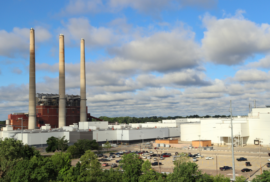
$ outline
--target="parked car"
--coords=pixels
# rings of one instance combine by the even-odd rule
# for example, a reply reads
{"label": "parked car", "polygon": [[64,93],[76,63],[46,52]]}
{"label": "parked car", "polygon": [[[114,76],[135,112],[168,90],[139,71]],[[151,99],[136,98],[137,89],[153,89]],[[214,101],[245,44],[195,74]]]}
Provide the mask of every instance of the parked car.
{"label": "parked car", "polygon": [[157,163],[159,162],[154,162],[153,161],[152,166],[162,165],[162,163],[161,162]]}
{"label": "parked car", "polygon": [[267,163],[267,167],[270,167],[270,163]]}
{"label": "parked car", "polygon": [[147,159],[151,159],[151,156],[147,156]]}
{"label": "parked car", "polygon": [[113,163],[111,164],[111,168],[117,167],[117,164]]}
{"label": "parked car", "polygon": [[197,159],[197,158],[193,158],[193,162],[199,161]]}
{"label": "parked car", "polygon": [[96,157],[102,157],[104,155],[101,153],[96,155],[98,156]]}
{"label": "parked car", "polygon": [[147,156],[144,156],[141,158],[146,159],[147,159]]}
{"label": "parked car", "polygon": [[247,158],[241,157],[236,159],[238,161],[247,161]]}
{"label": "parked car", "polygon": [[119,158],[121,156],[119,155],[115,155],[116,158]]}
{"label": "parked car", "polygon": [[110,155],[114,155],[116,153],[110,153]]}
{"label": "parked car", "polygon": [[108,163],[103,163],[102,166],[105,167],[109,165]]}
{"label": "parked car", "polygon": [[104,155],[103,154],[103,158],[108,158],[108,156]]}
{"label": "parked car", "polygon": [[161,155],[165,158],[166,157],[170,157],[170,155]]}
{"label": "parked car", "polygon": [[252,169],[244,168],[240,171],[243,172],[248,172],[252,171]]}
{"label": "parked car", "polygon": [[157,147],[153,148],[156,149],[160,149]]}
{"label": "parked car", "polygon": [[206,160],[212,160],[214,158],[210,157],[205,157]]}
{"label": "parked car", "polygon": [[116,160],[116,163],[118,163],[122,160],[120,159],[121,160]]}
{"label": "parked car", "polygon": [[246,167],[247,166],[251,166],[251,163],[249,162],[245,162]]}
{"label": "parked car", "polygon": [[148,152],[152,154],[153,152],[152,151]]}
{"label": "parked car", "polygon": [[152,159],[155,161],[157,161],[157,158]]}
{"label": "parked car", "polygon": [[156,154],[152,154],[149,156],[154,157],[159,156]]}
{"label": "parked car", "polygon": [[230,170],[233,168],[228,166],[222,166],[224,167],[220,167],[220,169],[221,171]]}
{"label": "parked car", "polygon": [[161,155],[160,160],[164,160],[164,156],[163,158]]}
{"label": "parked car", "polygon": [[270,153],[268,153],[268,156],[270,156]]}

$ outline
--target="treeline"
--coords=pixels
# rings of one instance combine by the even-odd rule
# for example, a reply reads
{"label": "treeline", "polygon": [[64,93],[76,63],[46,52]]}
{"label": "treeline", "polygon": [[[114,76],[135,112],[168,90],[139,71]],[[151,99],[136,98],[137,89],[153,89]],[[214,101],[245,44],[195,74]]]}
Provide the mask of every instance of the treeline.
{"label": "treeline", "polygon": [[[198,168],[197,164],[189,161],[187,154],[183,153],[181,155],[174,163],[174,168],[172,173],[168,174],[163,174],[156,171],[152,168],[151,164],[148,160],[144,161],[136,154],[133,153],[125,154],[122,157],[118,167],[107,170],[103,170],[96,154],[91,150],[86,150],[80,158],[80,160],[75,166],[71,166],[72,155],[68,152],[56,152],[54,155],[45,157],[41,155],[36,149],[30,146],[24,145],[20,141],[13,139],[7,139],[3,140],[0,140],[0,181],[10,181],[49,182],[75,182],[79,181],[100,182],[150,182],[177,182],[230,182],[230,178],[221,175],[213,176],[201,172]],[[267,182],[270,178],[270,174],[269,170],[264,170],[263,174],[258,176],[251,181],[253,182]],[[244,182],[246,178],[242,177],[237,177],[235,182]]]}
{"label": "treeline", "polygon": [[[190,115],[185,117],[181,116],[172,116],[164,117],[160,116],[142,117],[128,117],[130,116],[122,117],[114,117],[100,116],[99,118],[110,123],[118,122],[119,123],[137,123],[154,122],[158,122],[158,121],[174,119],[181,118],[216,118],[225,118],[230,116],[222,115],[216,115],[212,116],[208,115],[204,116],[194,115]],[[94,119],[93,121],[95,121]]]}

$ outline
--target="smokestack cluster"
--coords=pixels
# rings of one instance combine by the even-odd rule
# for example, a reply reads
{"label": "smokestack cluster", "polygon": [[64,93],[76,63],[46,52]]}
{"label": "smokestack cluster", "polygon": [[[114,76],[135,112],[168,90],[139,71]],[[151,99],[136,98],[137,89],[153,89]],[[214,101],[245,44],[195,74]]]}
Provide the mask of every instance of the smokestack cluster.
{"label": "smokestack cluster", "polygon": [[59,122],[58,126],[59,128],[65,126],[66,126],[66,106],[65,89],[65,58],[64,41],[64,35],[60,34],[59,39]]}
{"label": "smokestack cluster", "polygon": [[[30,55],[29,78],[29,114],[28,129],[36,129],[36,93],[35,70],[35,32],[32,27],[30,30]],[[65,86],[65,54],[64,39],[64,35],[60,34],[59,37],[59,113],[58,111],[59,116],[58,127],[66,126],[66,109]],[[81,51],[80,72],[80,92],[81,96],[80,109],[80,121],[87,121],[86,102],[86,84],[85,61],[85,40],[81,38],[81,43],[80,47]]]}
{"label": "smokestack cluster", "polygon": [[35,129],[36,127],[36,89],[35,70],[35,32],[33,28],[31,28],[30,31],[30,56],[29,75],[29,114],[28,129]]}
{"label": "smokestack cluster", "polygon": [[81,55],[80,66],[80,93],[81,97],[80,106],[80,121],[87,121],[86,112],[86,82],[85,65],[85,40],[83,39],[81,39],[80,48]]}

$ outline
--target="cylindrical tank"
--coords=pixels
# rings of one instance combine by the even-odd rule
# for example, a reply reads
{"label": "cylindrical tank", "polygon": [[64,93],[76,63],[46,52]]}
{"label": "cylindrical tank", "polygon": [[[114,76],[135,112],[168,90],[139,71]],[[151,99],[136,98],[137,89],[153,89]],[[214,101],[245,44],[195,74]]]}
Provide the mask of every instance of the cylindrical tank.
{"label": "cylindrical tank", "polygon": [[6,120],[6,125],[10,125],[10,120]]}
{"label": "cylindrical tank", "polygon": [[160,146],[160,147],[164,147],[165,145],[161,143]]}

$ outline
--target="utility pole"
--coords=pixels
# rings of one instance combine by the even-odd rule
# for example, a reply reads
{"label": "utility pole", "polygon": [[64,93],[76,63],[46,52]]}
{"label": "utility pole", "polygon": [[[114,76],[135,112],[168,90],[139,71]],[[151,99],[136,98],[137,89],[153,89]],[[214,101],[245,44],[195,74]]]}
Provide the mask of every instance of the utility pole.
{"label": "utility pole", "polygon": [[232,152],[232,161],[233,167],[232,165],[233,169],[233,177],[232,181],[235,181],[235,163],[234,159],[235,161],[234,156],[234,143],[233,138],[234,140],[233,135],[233,128],[232,117],[232,113],[231,100],[230,102],[230,108],[231,122],[231,144],[232,148],[231,146]]}

